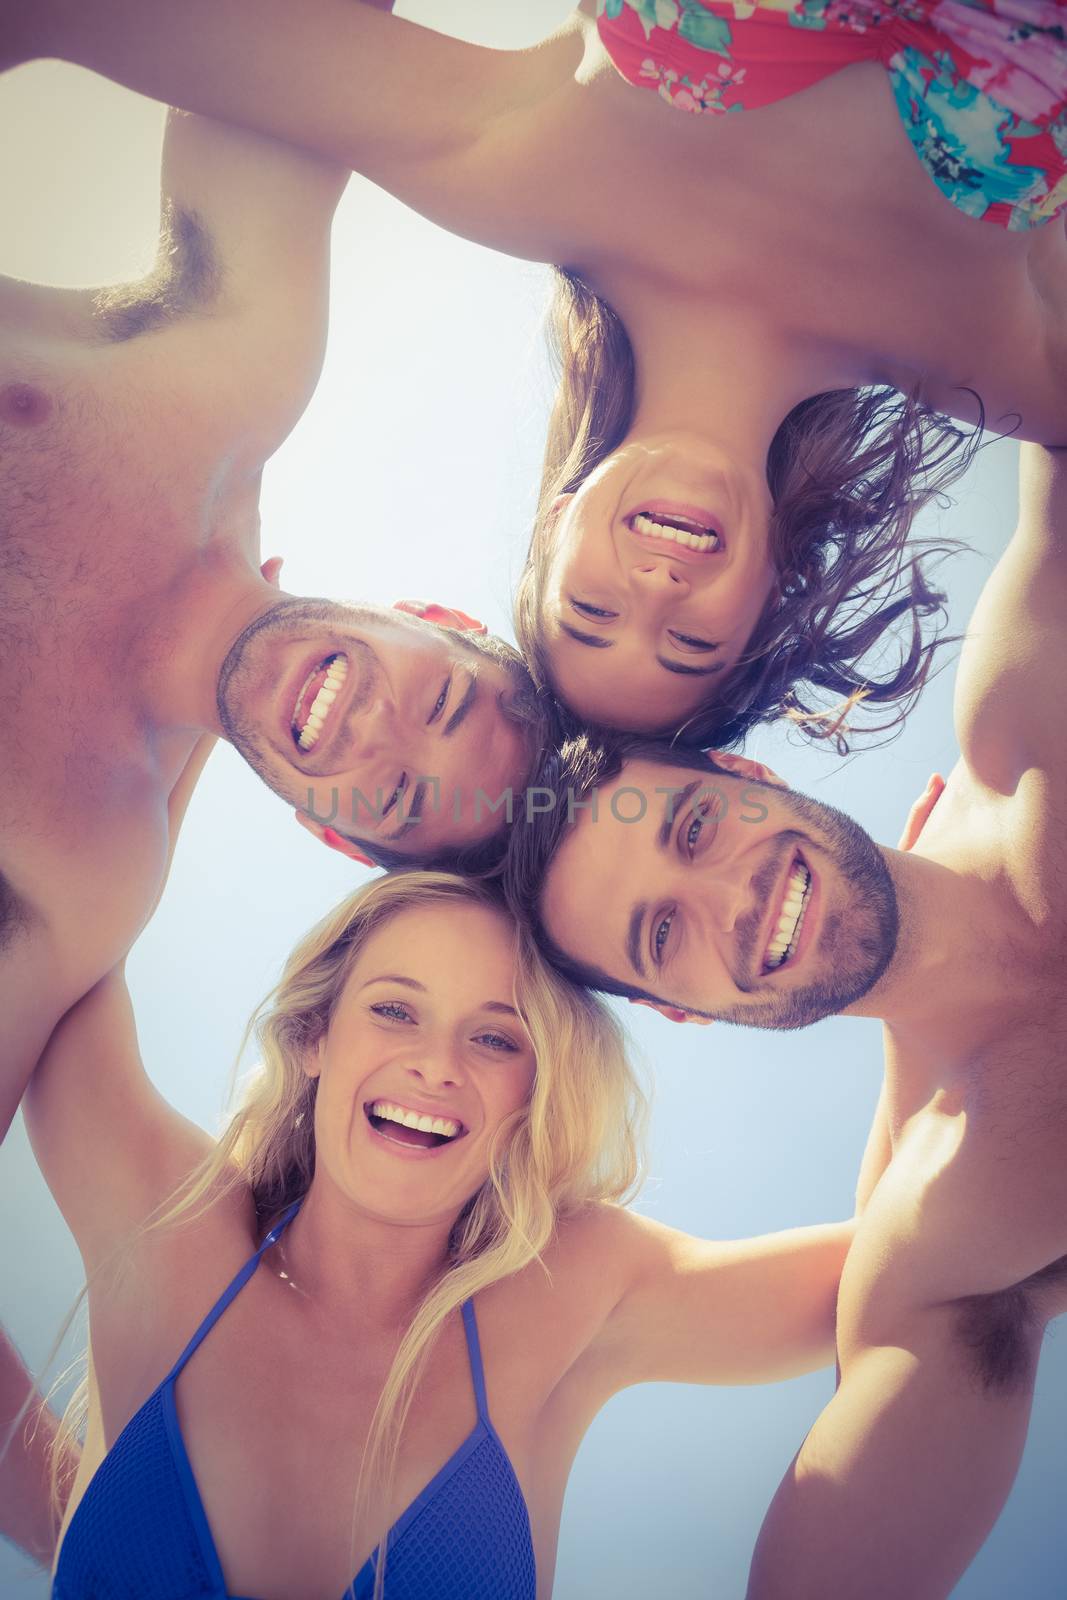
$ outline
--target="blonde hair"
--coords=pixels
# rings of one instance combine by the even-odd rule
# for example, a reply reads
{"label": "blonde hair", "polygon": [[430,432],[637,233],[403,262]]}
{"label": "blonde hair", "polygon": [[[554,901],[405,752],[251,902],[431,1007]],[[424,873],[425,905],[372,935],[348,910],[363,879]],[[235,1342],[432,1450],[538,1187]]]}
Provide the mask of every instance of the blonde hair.
{"label": "blonde hair", "polygon": [[[372,1418],[354,1501],[353,1547],[372,1484],[392,1481],[403,1428],[434,1342],[446,1320],[465,1300],[538,1260],[562,1220],[599,1201],[620,1202],[635,1190],[640,1173],[639,1148],[647,1101],[630,1065],[618,1023],[601,1001],[558,976],[536,949],[528,932],[516,925],[515,1004],[532,1042],[537,1069],[529,1101],[499,1128],[492,1143],[488,1178],[461,1210],[451,1231],[447,1268],[424,1296],[398,1348]],[[148,1226],[161,1227],[201,1214],[224,1193],[247,1183],[264,1233],[310,1188],[315,1166],[314,1109],[318,1082],[303,1071],[307,1052],[325,1033],[352,967],[373,932],[404,910],[440,904],[479,905],[510,921],[510,916],[483,884],[442,873],[409,872],[381,877],[355,892],[319,923],[292,951],[278,983],[249,1023],[244,1042],[253,1034],[263,1057],[239,1108],[213,1151]],[[383,1593],[387,1529],[382,1527],[375,1596]]]}

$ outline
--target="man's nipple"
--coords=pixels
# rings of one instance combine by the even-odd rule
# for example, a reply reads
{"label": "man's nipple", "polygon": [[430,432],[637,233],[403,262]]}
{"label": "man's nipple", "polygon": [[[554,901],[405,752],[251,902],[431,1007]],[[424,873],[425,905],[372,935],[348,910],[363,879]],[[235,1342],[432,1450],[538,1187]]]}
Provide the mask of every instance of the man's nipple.
{"label": "man's nipple", "polygon": [[50,418],[53,407],[52,399],[46,392],[29,383],[19,382],[0,387],[0,421],[16,426],[28,428],[40,425]]}

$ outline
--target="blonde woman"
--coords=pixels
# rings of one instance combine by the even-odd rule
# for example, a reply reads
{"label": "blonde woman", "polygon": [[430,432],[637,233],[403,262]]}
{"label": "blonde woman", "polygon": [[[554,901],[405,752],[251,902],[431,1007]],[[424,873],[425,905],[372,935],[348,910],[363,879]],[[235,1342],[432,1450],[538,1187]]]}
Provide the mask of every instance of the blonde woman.
{"label": "blonde woman", "polygon": [[634,1188],[642,1101],[610,1013],[554,975],[480,886],[447,875],[411,874],[381,879],[357,892],[298,945],[258,1021],[263,1062],[231,1127],[217,1144],[165,1104],[144,1075],[122,974],[109,976],[60,1025],[30,1088],[25,1111],[38,1159],[80,1247],[87,1271],[93,1377],[83,1462],[69,1503],[53,1592],[59,1598],[323,1600],[384,1594],[398,1600],[548,1600],[561,1504],[572,1456],[597,1410],[621,1387],[649,1380],[739,1384],[780,1379],[832,1360],[835,1289],[852,1230],[848,1222],[730,1243],[700,1241],[639,1217],[617,1203]]}

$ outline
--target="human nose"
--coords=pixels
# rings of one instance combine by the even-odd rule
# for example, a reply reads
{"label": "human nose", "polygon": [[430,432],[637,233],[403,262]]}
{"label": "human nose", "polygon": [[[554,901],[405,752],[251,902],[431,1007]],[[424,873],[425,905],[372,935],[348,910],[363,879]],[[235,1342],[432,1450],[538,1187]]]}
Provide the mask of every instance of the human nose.
{"label": "human nose", "polygon": [[750,895],[747,880],[741,875],[728,872],[718,872],[709,875],[703,898],[705,915],[709,930],[717,934],[732,934],[738,922],[748,907]]}
{"label": "human nose", "polygon": [[630,573],[631,588],[635,594],[649,599],[678,600],[688,595],[690,587],[689,581],[681,567],[668,561],[651,558],[633,564]]}
{"label": "human nose", "polygon": [[459,1087],[465,1079],[461,1056],[454,1046],[443,1042],[421,1049],[417,1059],[409,1064],[408,1071],[432,1093]]}
{"label": "human nose", "polygon": [[380,758],[390,761],[402,746],[395,708],[384,690],[376,694],[374,698],[348,726],[352,739],[352,753],[362,761],[372,762]]}

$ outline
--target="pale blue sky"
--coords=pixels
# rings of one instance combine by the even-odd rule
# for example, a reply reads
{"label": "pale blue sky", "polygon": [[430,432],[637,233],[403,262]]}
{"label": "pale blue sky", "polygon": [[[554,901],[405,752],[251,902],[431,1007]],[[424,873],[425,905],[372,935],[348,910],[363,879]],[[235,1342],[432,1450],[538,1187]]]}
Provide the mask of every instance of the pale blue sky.
{"label": "pale blue sky", "polygon": [[[266,471],[263,499],[263,554],[284,554],[290,590],[387,601],[402,595],[439,598],[479,613],[507,635],[509,583],[519,567],[532,506],[549,392],[537,328],[545,294],[545,272],[451,238],[355,178],[338,214],[330,343],[322,385],[299,427]],[[628,1007],[627,1022],[657,1081],[650,1180],[639,1205],[663,1221],[705,1236],[728,1237],[846,1215],[880,1073],[880,1029],[871,1021],[835,1019],[797,1036],[679,1028]],[[778,1479],[833,1385],[829,1374],[750,1391],[652,1386],[618,1396],[592,1428],[575,1466],[564,1514],[555,1600],[740,1597],[752,1543]],[[315,844],[227,747],[215,753],[190,810],[163,904],[128,965],[145,1060],[158,1085],[186,1113],[214,1127],[243,1024],[298,935],[357,880],[357,870]],[[147,265],[153,255],[160,110],[68,68],[26,68],[0,84],[0,147],[19,154],[0,163],[0,270],[67,284],[119,280]],[[1048,1340],[1023,1470],[1002,1521],[957,1592],[961,1600],[1059,1600],[1067,1567],[1067,1536],[1053,1486],[1062,1481],[1067,1352],[1062,1334]],[[894,843],[909,806],[932,770],[954,762],[950,666],[935,683],[896,744],[842,763],[765,732],[749,748],[796,784],[854,814],[877,838]],[[42,1359],[81,1282],[76,1257],[17,1129],[0,1155],[6,1221],[0,1251],[0,1313],[32,1364]],[[1014,518],[1015,450],[999,443],[982,455],[939,527],[977,546],[948,569],[953,624],[960,628]],[[481,0],[426,0],[403,14],[497,44],[523,43],[547,32],[567,11],[557,0],[525,0],[521,10]],[[0,1548],[0,1596],[40,1600],[48,1586]]]}

